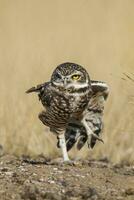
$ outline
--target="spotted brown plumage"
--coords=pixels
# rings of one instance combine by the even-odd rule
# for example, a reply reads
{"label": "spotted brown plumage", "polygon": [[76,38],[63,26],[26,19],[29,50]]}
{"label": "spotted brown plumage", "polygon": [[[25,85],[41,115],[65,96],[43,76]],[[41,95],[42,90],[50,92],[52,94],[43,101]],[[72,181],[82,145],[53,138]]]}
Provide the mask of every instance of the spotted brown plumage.
{"label": "spotted brown plumage", "polygon": [[[32,88],[27,91],[27,93],[36,92],[38,93],[39,99],[42,103],[45,109],[39,114],[39,118],[43,124],[49,127],[51,131],[55,133],[59,139],[58,146],[60,146],[62,150],[64,161],[69,159],[67,154],[65,142],[65,136],[66,138],[67,150],[71,140],[69,139],[75,135],[75,128],[76,124],[81,124],[81,128],[79,129],[82,134],[87,136],[81,138],[78,142],[78,147],[81,141],[87,142],[88,138],[93,139],[88,135],[94,135],[94,132],[90,132],[90,128],[86,120],[87,113],[89,108],[93,110],[93,102],[92,104],[94,94],[93,87],[91,83],[89,75],[85,69],[81,66],[77,64],[73,63],[63,63],[56,68],[52,74],[50,81]],[[71,123],[74,124],[73,130],[74,134],[72,134],[72,129],[71,132],[68,131]],[[95,139],[99,139],[99,136],[96,136]],[[76,137],[75,140],[76,142]]]}

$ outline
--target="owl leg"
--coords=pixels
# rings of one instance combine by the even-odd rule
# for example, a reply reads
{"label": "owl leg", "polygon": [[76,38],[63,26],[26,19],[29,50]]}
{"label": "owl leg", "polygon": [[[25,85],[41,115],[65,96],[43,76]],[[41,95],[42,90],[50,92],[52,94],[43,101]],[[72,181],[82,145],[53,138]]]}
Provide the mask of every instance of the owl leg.
{"label": "owl leg", "polygon": [[97,140],[98,140],[104,143],[102,139],[100,138],[98,138],[100,137],[96,135],[91,129],[88,125],[85,119],[83,119],[82,122],[86,130],[88,138],[87,142],[89,147],[90,145],[91,147],[91,140],[92,136]]}
{"label": "owl leg", "polygon": [[63,159],[65,161],[69,161],[69,159],[67,151],[65,139],[65,135],[64,134],[60,134],[59,136],[58,134],[59,144],[59,145],[62,151]]}

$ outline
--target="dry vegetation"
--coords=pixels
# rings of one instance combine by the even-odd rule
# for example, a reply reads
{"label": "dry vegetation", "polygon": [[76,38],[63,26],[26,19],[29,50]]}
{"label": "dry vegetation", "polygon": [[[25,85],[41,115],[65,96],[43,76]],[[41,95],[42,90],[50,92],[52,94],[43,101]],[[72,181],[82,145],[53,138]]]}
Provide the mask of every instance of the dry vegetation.
{"label": "dry vegetation", "polygon": [[74,149],[71,153],[72,158],[75,151],[75,157],[83,157],[87,156],[97,158],[107,157],[114,162],[128,162],[132,163],[134,160],[134,93],[134,82],[125,76],[124,72],[134,77],[132,73],[134,73],[134,60],[133,56],[134,48],[134,28],[133,24],[134,20],[134,2],[130,0],[126,1],[107,1],[103,0],[99,1],[81,1],[76,0],[72,2],[71,0],[67,1],[58,0],[54,1],[44,0],[37,1],[35,0],[23,1],[11,0],[13,1],[0,0],[0,96],[0,142],[6,152],[16,154],[31,154],[35,155],[42,154],[53,157],[59,154],[55,144],[55,139],[40,122],[37,116],[42,107],[36,96],[32,95],[29,96],[25,94],[25,90],[34,85],[48,80],[52,71],[57,64],[67,61],[75,62],[85,66],[93,79],[106,81],[110,87],[110,95],[106,105],[104,121],[105,121],[105,129],[103,134],[104,144],[97,144],[93,151],[89,151],[86,146],[80,153]]}

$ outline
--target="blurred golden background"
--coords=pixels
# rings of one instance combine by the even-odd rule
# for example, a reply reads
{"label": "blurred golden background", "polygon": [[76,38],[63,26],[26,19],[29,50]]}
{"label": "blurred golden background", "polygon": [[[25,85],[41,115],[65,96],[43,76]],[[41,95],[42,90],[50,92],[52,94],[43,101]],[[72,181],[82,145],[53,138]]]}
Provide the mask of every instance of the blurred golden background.
{"label": "blurred golden background", "polygon": [[110,95],[106,104],[104,120],[106,126],[103,135],[105,145],[98,143],[92,151],[85,148],[78,153],[75,149],[70,153],[73,158],[75,153],[75,157],[85,157],[98,158],[107,157],[112,161],[117,163],[121,161],[132,163],[134,159],[134,83],[129,80],[123,80],[124,76],[124,72],[128,74],[134,73],[134,0],[114,0],[110,1],[104,0],[17,0],[0,0],[0,143],[4,148],[6,152],[19,155],[24,154],[36,155],[42,154],[53,157],[58,155],[59,151],[56,147],[56,142],[55,138],[41,123],[38,119],[38,113],[43,109],[36,95],[26,95],[24,91],[35,85],[49,80],[51,73],[57,65],[63,62],[74,62],[82,65],[87,69],[92,79],[105,81],[109,84],[110,90]]}

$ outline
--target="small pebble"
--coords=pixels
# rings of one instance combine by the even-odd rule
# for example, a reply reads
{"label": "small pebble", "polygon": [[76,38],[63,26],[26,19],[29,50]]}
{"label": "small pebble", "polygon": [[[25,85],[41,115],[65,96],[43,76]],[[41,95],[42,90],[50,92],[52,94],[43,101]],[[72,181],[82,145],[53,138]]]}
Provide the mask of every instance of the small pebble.
{"label": "small pebble", "polygon": [[57,168],[53,168],[54,171],[57,171],[59,169]]}
{"label": "small pebble", "polygon": [[52,180],[48,180],[48,183],[53,184],[56,182]]}

